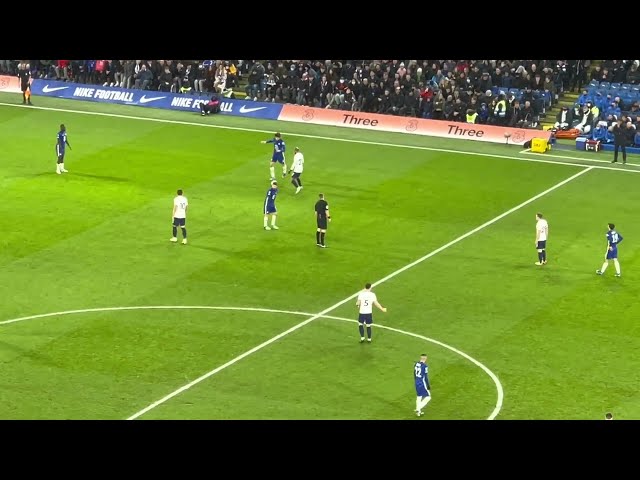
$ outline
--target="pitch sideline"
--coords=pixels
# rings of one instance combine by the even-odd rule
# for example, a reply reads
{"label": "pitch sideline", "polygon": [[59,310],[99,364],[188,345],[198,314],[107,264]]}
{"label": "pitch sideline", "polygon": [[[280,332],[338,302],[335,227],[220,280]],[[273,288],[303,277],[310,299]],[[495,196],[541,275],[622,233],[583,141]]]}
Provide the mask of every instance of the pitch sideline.
{"label": "pitch sideline", "polygon": [[[369,141],[307,134],[281,132],[287,136],[351,143],[429,151],[488,157],[538,163],[543,163],[581,167],[591,166],[597,169],[619,171],[635,173],[640,173],[640,170],[633,170],[608,166],[588,165],[563,161],[555,161],[550,159],[528,158],[506,155],[476,152],[442,148]],[[60,108],[54,107],[31,106],[19,104],[0,102],[0,106],[24,108],[89,115],[164,123],[241,131],[272,134],[274,131],[233,126],[209,124],[195,122],[130,115]],[[596,161],[604,162],[600,160],[568,157],[550,154],[541,154],[553,158],[568,158],[590,162]],[[521,150],[521,154],[526,153]]]}

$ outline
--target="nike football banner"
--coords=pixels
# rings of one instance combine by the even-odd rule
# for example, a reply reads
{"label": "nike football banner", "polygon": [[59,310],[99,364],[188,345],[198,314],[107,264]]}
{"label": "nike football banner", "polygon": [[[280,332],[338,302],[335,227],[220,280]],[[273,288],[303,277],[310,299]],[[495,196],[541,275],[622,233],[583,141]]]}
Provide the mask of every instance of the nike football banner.
{"label": "nike football banner", "polygon": [[[32,82],[31,91],[34,96],[43,96],[99,102],[157,108],[162,109],[200,112],[200,103],[209,101],[211,94],[178,94],[158,91],[125,89],[47,80],[37,79]],[[265,119],[277,119],[282,109],[282,104],[259,102],[225,98],[221,98],[220,113],[231,115]]]}

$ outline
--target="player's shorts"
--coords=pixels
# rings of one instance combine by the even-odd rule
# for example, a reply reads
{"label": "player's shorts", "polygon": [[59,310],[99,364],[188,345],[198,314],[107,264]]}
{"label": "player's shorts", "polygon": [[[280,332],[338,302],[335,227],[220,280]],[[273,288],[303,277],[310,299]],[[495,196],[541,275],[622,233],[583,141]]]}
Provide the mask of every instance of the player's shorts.
{"label": "player's shorts", "polygon": [[300,177],[301,173],[302,172],[295,172],[292,174],[292,178],[296,179]]}
{"label": "player's shorts", "polygon": [[616,259],[618,258],[618,255],[617,248],[615,248],[611,250],[607,249],[606,254],[606,258],[607,260]]}
{"label": "player's shorts", "polygon": [[371,325],[373,322],[372,315],[371,313],[367,314],[360,313],[358,318],[358,322],[361,323],[368,324],[366,325]]}
{"label": "player's shorts", "polygon": [[322,230],[326,230],[327,228],[327,217],[317,217],[317,228],[318,228]]}
{"label": "player's shorts", "polygon": [[416,392],[417,396],[424,397],[430,396],[430,394],[427,389],[423,382],[416,382]]}
{"label": "player's shorts", "polygon": [[267,204],[264,209],[264,213],[265,215],[272,214],[276,214],[277,212],[275,205],[271,204]]}
{"label": "player's shorts", "polygon": [[186,218],[178,218],[174,217],[173,220],[173,226],[178,227],[184,227],[186,223]]}
{"label": "player's shorts", "polygon": [[271,161],[273,163],[277,163],[284,164],[284,158],[276,159],[277,158],[272,158]]}
{"label": "player's shorts", "polygon": [[537,244],[536,249],[541,250],[546,249],[546,240],[542,240],[544,241],[538,241]]}
{"label": "player's shorts", "polygon": [[27,92],[25,91],[30,90],[30,82],[24,83],[21,82],[21,91],[23,92]]}

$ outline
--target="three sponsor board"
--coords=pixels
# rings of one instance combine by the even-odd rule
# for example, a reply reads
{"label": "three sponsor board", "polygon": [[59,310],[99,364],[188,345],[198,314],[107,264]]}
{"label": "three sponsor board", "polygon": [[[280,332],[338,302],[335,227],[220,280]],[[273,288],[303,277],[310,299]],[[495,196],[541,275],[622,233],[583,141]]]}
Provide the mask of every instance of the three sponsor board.
{"label": "three sponsor board", "polygon": [[[221,102],[221,114],[304,123],[410,134],[488,142],[521,145],[535,138],[549,139],[551,131],[510,128],[491,125],[482,125],[398,116],[317,108],[288,104],[282,104],[223,98]],[[200,94],[182,94],[156,91],[123,89],[114,87],[105,87],[36,79],[31,86],[33,95],[157,108],[162,109],[200,112],[199,104],[208,101],[211,96]],[[18,79],[14,77],[0,77],[0,91],[20,91]]]}

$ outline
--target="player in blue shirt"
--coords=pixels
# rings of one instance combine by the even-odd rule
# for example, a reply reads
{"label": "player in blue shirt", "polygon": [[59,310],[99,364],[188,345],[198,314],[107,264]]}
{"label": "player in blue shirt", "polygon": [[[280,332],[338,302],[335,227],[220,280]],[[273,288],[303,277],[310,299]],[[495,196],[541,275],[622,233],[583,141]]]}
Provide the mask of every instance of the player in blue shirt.
{"label": "player in blue shirt", "polygon": [[280,133],[276,132],[273,139],[262,141],[261,143],[265,144],[272,143],[273,145],[273,151],[271,160],[270,165],[270,177],[272,181],[275,180],[275,164],[279,162],[282,166],[282,178],[286,177],[287,173],[287,169],[284,155],[286,150],[286,146],[284,140],[282,140]]}
{"label": "player in blue shirt", "polygon": [[422,409],[428,404],[431,399],[430,390],[430,384],[428,374],[427,355],[423,353],[420,357],[420,360],[414,364],[414,376],[416,392],[417,396],[416,401],[416,411],[417,416],[423,415]]}
{"label": "player in blue shirt", "polygon": [[[263,209],[264,217],[264,229],[266,230],[279,229],[276,225],[276,221],[277,211],[275,202],[278,191],[278,187],[277,183],[274,179],[271,183],[270,189],[267,191]],[[271,226],[268,226],[268,220],[270,214],[271,216]]]}
{"label": "player in blue shirt", "polygon": [[57,166],[56,173],[59,174],[68,172],[64,166],[64,161],[65,149],[67,145],[71,149],[70,145],[67,138],[66,128],[64,124],[60,124],[60,130],[57,135],[56,151],[57,159]]}
{"label": "player in blue shirt", "polygon": [[618,244],[623,241],[623,237],[615,229],[615,224],[609,222],[608,227],[608,232],[606,233],[607,243],[607,248],[605,260],[600,270],[595,271],[599,275],[603,275],[607,268],[610,260],[613,260],[616,272],[615,276],[620,278],[621,274],[620,265],[618,259]]}

